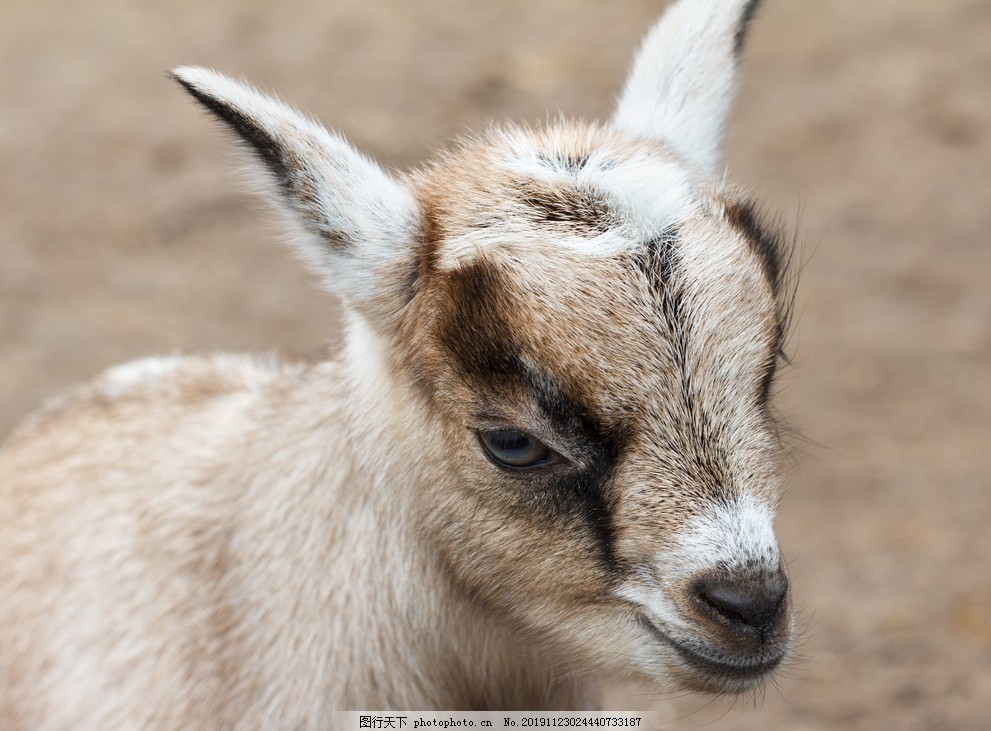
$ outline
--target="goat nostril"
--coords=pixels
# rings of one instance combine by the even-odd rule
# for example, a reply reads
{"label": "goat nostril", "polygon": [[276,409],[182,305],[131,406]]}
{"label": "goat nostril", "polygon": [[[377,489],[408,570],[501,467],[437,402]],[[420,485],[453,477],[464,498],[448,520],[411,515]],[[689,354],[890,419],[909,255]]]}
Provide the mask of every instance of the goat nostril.
{"label": "goat nostril", "polygon": [[717,578],[701,580],[696,586],[696,592],[701,601],[711,610],[734,623],[748,626],[763,632],[769,632],[775,628],[780,620],[788,586],[787,580],[781,573],[764,580],[744,580],[740,581],[726,578]]}

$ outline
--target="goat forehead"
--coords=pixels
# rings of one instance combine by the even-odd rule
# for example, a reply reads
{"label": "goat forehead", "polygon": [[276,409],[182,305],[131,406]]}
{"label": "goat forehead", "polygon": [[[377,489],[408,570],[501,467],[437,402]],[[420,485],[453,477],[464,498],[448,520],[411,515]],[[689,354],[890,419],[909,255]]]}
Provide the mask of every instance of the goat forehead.
{"label": "goat forehead", "polygon": [[565,249],[592,256],[607,256],[642,246],[697,212],[700,201],[691,172],[665,146],[652,142],[632,140],[595,126],[563,123],[538,131],[512,127],[495,130],[482,139],[467,142],[421,173],[419,189],[426,213],[444,230],[436,260],[441,269],[453,269],[470,261],[480,253],[496,250],[516,251],[540,248]]}
{"label": "goat forehead", "polygon": [[628,421],[660,407],[667,411],[679,404],[687,378],[699,392],[693,402],[711,413],[735,408],[742,395],[753,391],[773,347],[777,321],[773,297],[756,260],[738,236],[732,244],[721,241],[719,226],[699,223],[687,228],[685,236],[671,234],[651,245],[610,256],[590,256],[573,251],[539,247],[523,257],[479,254],[468,264],[436,275],[439,342],[451,352],[476,384],[498,393],[498,375],[522,367],[565,386],[595,413],[610,421]]}
{"label": "goat forehead", "polygon": [[422,291],[429,291],[438,342],[475,390],[494,394],[525,393],[513,372],[522,368],[560,385],[602,423],[642,424],[642,429],[659,429],[679,409],[681,421],[714,421],[713,431],[754,420],[759,381],[774,347],[779,324],[775,300],[776,266],[771,249],[759,236],[753,209],[719,191],[702,188],[663,146],[629,140],[594,127],[561,126],[539,133],[511,129],[494,132],[485,140],[463,146],[414,178],[427,228],[421,253]]}

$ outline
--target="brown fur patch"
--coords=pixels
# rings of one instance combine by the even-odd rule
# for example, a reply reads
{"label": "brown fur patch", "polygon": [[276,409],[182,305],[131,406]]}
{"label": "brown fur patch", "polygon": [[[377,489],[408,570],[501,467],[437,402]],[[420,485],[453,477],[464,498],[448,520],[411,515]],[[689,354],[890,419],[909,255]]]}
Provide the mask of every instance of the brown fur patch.
{"label": "brown fur patch", "polygon": [[518,182],[518,199],[527,206],[536,221],[554,224],[565,224],[578,230],[580,234],[591,236],[605,232],[618,224],[617,217],[601,194],[587,187],[581,186],[551,186],[536,180],[529,179]]}

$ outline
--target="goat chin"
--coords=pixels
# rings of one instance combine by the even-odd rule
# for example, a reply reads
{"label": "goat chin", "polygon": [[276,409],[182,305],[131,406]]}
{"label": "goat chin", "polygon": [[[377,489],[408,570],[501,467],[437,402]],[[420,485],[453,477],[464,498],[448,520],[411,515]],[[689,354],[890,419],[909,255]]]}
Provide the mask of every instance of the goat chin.
{"label": "goat chin", "polygon": [[173,78],[247,147],[294,232],[296,250],[342,301],[347,317],[346,347],[338,360],[311,365],[241,355],[153,358],[119,366],[45,406],[21,427],[0,452],[0,656],[0,724],[6,729],[107,728],[326,728],[333,709],[556,709],[594,706],[599,679],[629,678],[674,687],[737,692],[761,682],[788,654],[793,629],[788,580],[772,527],[780,487],[778,426],[768,403],[790,302],[781,236],[722,175],[719,153],[752,0],[679,0],[662,17],[640,50],[612,119],[602,124],[560,121],[539,129],[506,125],[460,142],[414,171],[393,175],[312,120],[272,98],[206,68],[178,67]]}

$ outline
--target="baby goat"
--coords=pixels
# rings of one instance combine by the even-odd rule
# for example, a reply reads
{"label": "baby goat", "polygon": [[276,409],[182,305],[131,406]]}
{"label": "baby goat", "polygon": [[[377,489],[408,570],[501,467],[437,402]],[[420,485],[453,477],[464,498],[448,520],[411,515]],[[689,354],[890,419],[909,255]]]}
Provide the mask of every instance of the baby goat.
{"label": "baby goat", "polygon": [[559,122],[538,130],[507,125],[463,142],[415,172],[394,177],[321,126],[273,99],[207,69],[179,68],[174,79],[253,151],[287,213],[299,226],[298,249],[345,305],[346,346],[340,360],[305,366],[243,356],[150,359],[119,366],[43,409],[19,429],[0,455],[0,719],[3,729],[113,729],[326,728],[333,708],[593,708],[598,680],[623,678],[721,692],[754,688],[786,657],[793,632],[787,577],[771,525],[777,504],[779,440],[767,400],[783,333],[782,253],[748,202],[722,182],[719,149],[752,0],[682,0],[671,7],[645,40],[613,117],[605,124]]}

